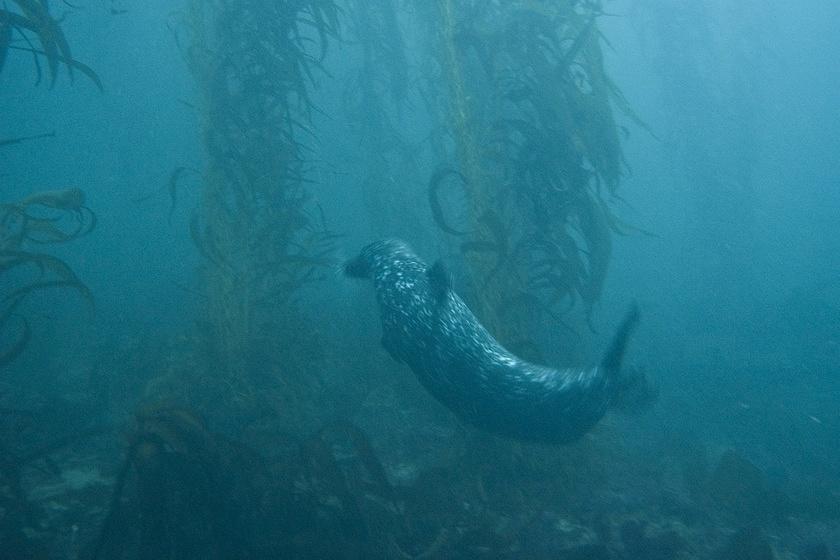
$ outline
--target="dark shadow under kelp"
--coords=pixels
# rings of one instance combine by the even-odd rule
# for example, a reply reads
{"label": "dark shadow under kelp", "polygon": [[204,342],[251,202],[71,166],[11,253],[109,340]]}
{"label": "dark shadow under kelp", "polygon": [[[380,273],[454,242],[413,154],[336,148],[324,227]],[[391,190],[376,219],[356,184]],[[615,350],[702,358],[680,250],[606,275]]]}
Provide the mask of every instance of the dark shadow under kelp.
{"label": "dark shadow under kelp", "polygon": [[[309,436],[295,437],[267,425],[254,425],[244,431],[239,442],[212,431],[196,413],[180,406],[159,403],[138,410],[129,436],[126,454],[118,473],[102,531],[89,550],[92,559],[223,558],[443,558],[493,557],[497,553],[514,554],[541,522],[541,514],[521,510],[527,504],[543,504],[539,510],[573,502],[574,485],[582,482],[578,463],[590,456],[584,453],[572,460],[545,448],[511,454],[491,439],[472,447],[480,453],[459,458],[456,464],[422,473],[412,484],[394,485],[364,431],[346,421],[332,422]],[[592,533],[580,528],[561,545],[573,551],[593,541]],[[509,477],[529,476],[533,484],[509,485]],[[585,477],[591,481],[597,469],[590,469]],[[485,461],[490,454],[497,458],[494,464]]]}
{"label": "dark shadow under kelp", "polygon": [[326,427],[309,437],[300,439],[272,430],[261,437],[269,437],[273,446],[262,454],[208,429],[204,420],[188,409],[160,402],[143,408],[136,414],[124,462],[118,473],[103,530],[91,551],[93,560],[119,558],[144,560],[173,557],[183,559],[268,558],[379,557],[387,544],[376,540],[392,533],[370,526],[363,492],[381,502],[373,509],[384,508],[393,524],[395,512],[393,490],[366,436],[357,427],[342,423]]}

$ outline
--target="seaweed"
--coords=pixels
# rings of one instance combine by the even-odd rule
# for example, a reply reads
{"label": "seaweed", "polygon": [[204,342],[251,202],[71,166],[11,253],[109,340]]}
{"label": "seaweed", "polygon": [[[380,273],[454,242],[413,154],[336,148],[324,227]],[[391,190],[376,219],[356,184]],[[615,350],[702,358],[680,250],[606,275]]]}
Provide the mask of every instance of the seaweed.
{"label": "seaweed", "polygon": [[0,72],[2,72],[8,54],[9,46],[11,45],[12,33],[13,28],[9,22],[2,21],[4,22],[0,22]]}
{"label": "seaweed", "polygon": [[388,482],[385,471],[365,433],[351,423],[338,420],[305,437],[287,436],[286,452],[272,459],[209,428],[208,423],[188,407],[164,401],[141,406],[135,413],[100,533],[91,546],[91,558],[234,558],[319,557],[383,557],[375,551],[387,549],[387,536],[396,532],[399,512],[394,488]]}
{"label": "seaweed", "polygon": [[178,195],[178,189],[182,182],[187,176],[192,174],[201,176],[201,172],[194,167],[186,166],[176,166],[170,173],[166,183],[162,189],[157,190],[145,195],[140,196],[134,200],[139,203],[149,200],[159,192],[166,192],[170,202],[168,214],[168,219],[170,223],[177,205]]}
{"label": "seaweed", "polygon": [[[611,234],[626,232],[606,202],[614,196],[625,167],[615,109],[636,122],[640,122],[604,69],[598,18],[604,14],[598,3],[554,3],[484,0],[461,3],[443,0],[426,12],[433,40],[429,48],[448,80],[439,86],[448,97],[447,113],[459,165],[453,169],[464,178],[468,212],[466,230],[453,228],[444,217],[444,207],[438,196],[445,173],[435,172],[429,182],[429,199],[433,220],[446,235],[470,237],[460,244],[479,299],[479,312],[503,340],[525,330],[530,312],[524,306],[514,320],[507,294],[533,294],[541,304],[562,316],[580,302],[588,317],[599,298],[606,277],[611,250]],[[498,309],[506,307],[507,320],[498,320]]]}
{"label": "seaweed", "polygon": [[[28,344],[31,338],[31,329],[28,322],[24,318],[22,331],[14,342],[7,348],[2,349],[2,353],[0,353],[0,368],[12,362],[21,354]],[[0,323],[0,328],[4,327],[5,317]]]}
{"label": "seaweed", "polygon": [[[36,72],[36,85],[40,83],[42,74],[39,57],[46,58],[51,88],[55,85],[60,66],[64,65],[72,82],[74,78],[74,70],[78,70],[92,81],[101,92],[103,86],[99,77],[90,67],[74,59],[68,42],[58,19],[54,18],[50,12],[48,0],[11,0],[18,10],[14,11],[6,7],[0,8],[0,72],[10,49],[32,53]],[[29,45],[29,48],[21,47],[12,44],[14,31]],[[28,34],[33,34],[42,48],[38,49],[33,46]]]}
{"label": "seaweed", "polygon": [[[55,137],[55,131],[50,131],[52,132],[34,135],[12,138],[0,139],[0,147],[15,145],[31,140],[51,137]],[[2,71],[2,62],[0,59],[0,71]]]}
{"label": "seaweed", "polygon": [[351,74],[344,87],[342,109],[351,126],[352,134],[359,139],[358,155],[353,156],[364,164],[360,186],[361,194],[371,217],[370,223],[377,235],[415,237],[424,227],[415,207],[406,200],[418,181],[422,181],[422,175],[417,156],[417,146],[408,140],[404,119],[407,109],[411,107],[410,70],[404,30],[400,21],[400,4],[391,0],[348,0],[346,9],[347,29],[346,34],[361,61]]}
{"label": "seaweed", "polygon": [[[104,86],[100,78],[92,68],[76,60],[66,58],[56,54],[55,59],[59,62],[64,63],[68,68],[77,70],[89,78],[94,84],[100,92],[104,92]],[[9,49],[11,49],[25,52],[29,52],[35,55],[48,55],[45,51],[33,48],[27,48],[15,46],[10,46]]]}
{"label": "seaweed", "polygon": [[[72,188],[55,191],[45,191],[34,193],[16,202],[0,204],[0,277],[8,288],[0,297],[0,334],[16,314],[18,308],[30,295],[50,289],[70,289],[76,291],[93,310],[94,298],[90,290],[77,276],[66,262],[49,254],[32,250],[32,246],[69,242],[90,233],[96,225],[96,215],[86,206],[84,193],[79,189]],[[30,323],[23,317],[22,325],[12,342],[0,348],[0,367],[8,365],[22,353],[31,338]]]}
{"label": "seaweed", "polygon": [[[234,513],[227,502],[231,491],[225,469],[227,463],[225,441],[207,430],[204,421],[189,409],[163,402],[143,406],[135,414],[134,425],[128,437],[128,448],[117,474],[107,513],[98,538],[92,548],[92,559],[113,557],[146,559],[170,557],[187,558],[246,558],[250,556]],[[133,499],[127,495],[130,485],[134,490]]]}
{"label": "seaweed", "polygon": [[[277,337],[290,336],[287,350],[289,361],[296,350],[290,341],[301,330],[309,333],[308,342],[318,338],[296,310],[299,294],[307,286],[324,278],[327,271],[336,264],[333,254],[338,236],[331,231],[317,202],[309,191],[314,169],[312,142],[318,142],[311,115],[319,110],[310,96],[324,70],[328,46],[340,33],[339,8],[332,0],[281,1],[249,0],[193,1],[181,19],[192,40],[178,40],[200,92],[195,106],[202,118],[202,137],[207,157],[206,166],[198,173],[199,201],[190,218],[189,233],[202,259],[199,283],[205,301],[202,333],[217,359],[205,365],[213,371],[202,379],[204,383],[236,388],[248,400],[265,398],[255,384],[264,374],[264,366],[254,367],[256,355],[266,355],[265,347],[277,347]],[[174,204],[177,187],[191,168],[183,165],[172,170],[166,187]],[[291,377],[296,367],[289,367]]]}
{"label": "seaweed", "polygon": [[468,180],[458,171],[449,167],[444,167],[433,174],[429,181],[428,190],[428,194],[429,202],[433,217],[440,229],[449,234],[460,236],[465,235],[468,232],[457,230],[449,225],[444,215],[444,210],[439,198],[439,191],[448,177],[453,176],[459,178],[464,184]]}

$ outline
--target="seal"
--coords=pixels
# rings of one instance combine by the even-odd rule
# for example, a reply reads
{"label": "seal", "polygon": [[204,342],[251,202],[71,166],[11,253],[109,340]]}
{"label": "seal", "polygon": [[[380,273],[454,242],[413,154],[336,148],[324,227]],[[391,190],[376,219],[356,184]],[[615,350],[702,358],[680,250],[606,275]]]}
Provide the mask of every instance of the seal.
{"label": "seal", "polygon": [[344,264],[344,272],[348,277],[371,279],[374,285],[383,327],[382,344],[392,357],[410,368],[429,392],[465,422],[487,431],[523,441],[554,443],[568,443],[577,440],[597,423],[628,383],[620,375],[620,368],[628,337],[638,322],[639,313],[635,304],[622,321],[601,363],[591,368],[552,368],[530,363],[509,352],[491,335],[453,290],[449,276],[440,261],[430,267],[403,241],[391,239],[375,242],[363,248],[358,256]]}

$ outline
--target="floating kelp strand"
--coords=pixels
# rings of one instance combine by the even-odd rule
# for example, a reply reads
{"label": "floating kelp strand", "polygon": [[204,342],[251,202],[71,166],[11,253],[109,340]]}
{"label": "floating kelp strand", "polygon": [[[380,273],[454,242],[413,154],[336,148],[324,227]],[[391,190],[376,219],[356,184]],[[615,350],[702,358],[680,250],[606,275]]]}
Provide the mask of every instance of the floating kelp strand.
{"label": "floating kelp strand", "polygon": [[10,302],[16,306],[26,298],[35,292],[47,289],[58,288],[70,288],[79,292],[87,303],[92,311],[95,309],[95,302],[92,293],[89,288],[79,281],[65,280],[50,280],[30,283],[7,294],[3,299],[4,304]]}
{"label": "floating kelp strand", "polygon": [[[0,367],[4,367],[12,362],[18,357],[20,356],[30,341],[32,333],[28,322],[24,318],[23,323],[23,329],[21,333],[12,345],[6,348],[0,348]],[[0,326],[2,326],[3,322],[0,322]]]}
{"label": "floating kelp strand", "polygon": [[[56,137],[54,136],[56,135],[55,131],[51,131],[51,132],[27,136],[18,137],[14,138],[0,139],[0,147],[11,145],[16,145],[26,141],[37,139]],[[2,71],[2,60],[0,60],[0,71]],[[0,58],[2,58],[2,53],[0,53]]]}
{"label": "floating kelp strand", "polygon": [[[102,81],[92,68],[76,60],[70,59],[60,55],[56,55],[56,60],[63,63],[69,68],[75,68],[81,72],[91,80],[100,92],[104,92],[104,87]],[[38,62],[38,55],[48,55],[45,51],[36,48],[30,44],[30,48],[26,48],[13,45],[9,46],[9,49],[17,50],[32,53],[35,61],[38,74],[38,79],[36,83],[40,83],[41,76],[40,65]]]}
{"label": "floating kelp strand", "polygon": [[[63,56],[68,60],[72,60],[67,42],[57,23],[49,14],[47,5],[31,0],[14,0],[25,16],[34,25],[31,30],[35,32],[43,49],[43,53],[47,60],[51,80],[50,87],[54,85],[57,78],[59,62],[59,57]],[[72,69],[68,66],[70,74],[72,82]]]}
{"label": "floating kelp strand", "polygon": [[38,205],[60,210],[77,210],[83,206],[85,202],[85,192],[78,188],[68,188],[66,189],[47,191],[42,191],[34,193],[17,202],[18,206],[25,207],[33,205]]}
{"label": "floating kelp strand", "polygon": [[440,202],[438,193],[444,182],[449,176],[454,176],[461,180],[462,184],[466,185],[467,180],[465,176],[455,169],[449,168],[442,168],[435,172],[430,179],[428,187],[428,194],[430,205],[434,220],[443,231],[452,235],[466,235],[467,232],[457,230],[449,226],[444,214],[443,206]]}
{"label": "floating kelp strand", "polygon": [[[4,21],[0,21],[0,72],[1,74],[8,54],[9,47],[11,43],[12,33],[12,25],[9,23]],[[1,141],[0,145],[2,145]]]}

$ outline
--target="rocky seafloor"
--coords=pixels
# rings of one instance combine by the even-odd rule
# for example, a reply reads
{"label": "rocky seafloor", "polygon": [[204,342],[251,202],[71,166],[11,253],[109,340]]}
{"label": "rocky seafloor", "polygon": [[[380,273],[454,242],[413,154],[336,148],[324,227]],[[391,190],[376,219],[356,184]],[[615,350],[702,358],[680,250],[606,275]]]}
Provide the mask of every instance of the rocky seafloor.
{"label": "rocky seafloor", "polygon": [[840,495],[828,485],[779,483],[735,449],[712,450],[696,441],[674,436],[643,451],[619,440],[633,437],[611,422],[580,443],[562,448],[518,445],[459,428],[431,423],[419,431],[403,409],[375,415],[379,422],[402,421],[402,427],[385,430],[387,437],[372,438],[359,426],[375,420],[362,414],[355,422],[333,422],[304,438],[286,434],[268,421],[256,422],[234,438],[219,433],[191,410],[168,403],[144,407],[121,433],[77,427],[76,436],[26,456],[6,454],[0,477],[0,558],[104,558],[531,558],[664,560],[669,559],[750,560],[789,559],[818,560],[836,557],[840,540]]}
{"label": "rocky seafloor", "polygon": [[[51,397],[5,385],[0,404],[0,559],[147,559],[390,558],[401,559],[468,558],[604,560],[821,560],[840,557],[840,486],[833,461],[831,416],[804,414],[799,407],[767,413],[756,399],[747,402],[721,398],[724,408],[704,411],[705,432],[686,412],[688,406],[666,388],[655,408],[636,416],[608,415],[590,435],[569,446],[522,445],[461,426],[408,375],[366,372],[375,381],[335,397],[357,403],[344,409],[324,396],[327,383],[266,385],[259,399],[229,401],[222,405],[207,398],[212,388],[184,375],[195,357],[164,347],[157,354],[172,356],[170,370],[178,375],[131,378],[130,371],[150,371],[151,353],[139,344],[117,353],[118,384],[100,392],[102,374],[66,378]],[[322,366],[344,372],[356,364],[322,362]],[[779,384],[780,400],[795,389]],[[834,400],[825,393],[826,408]]]}

